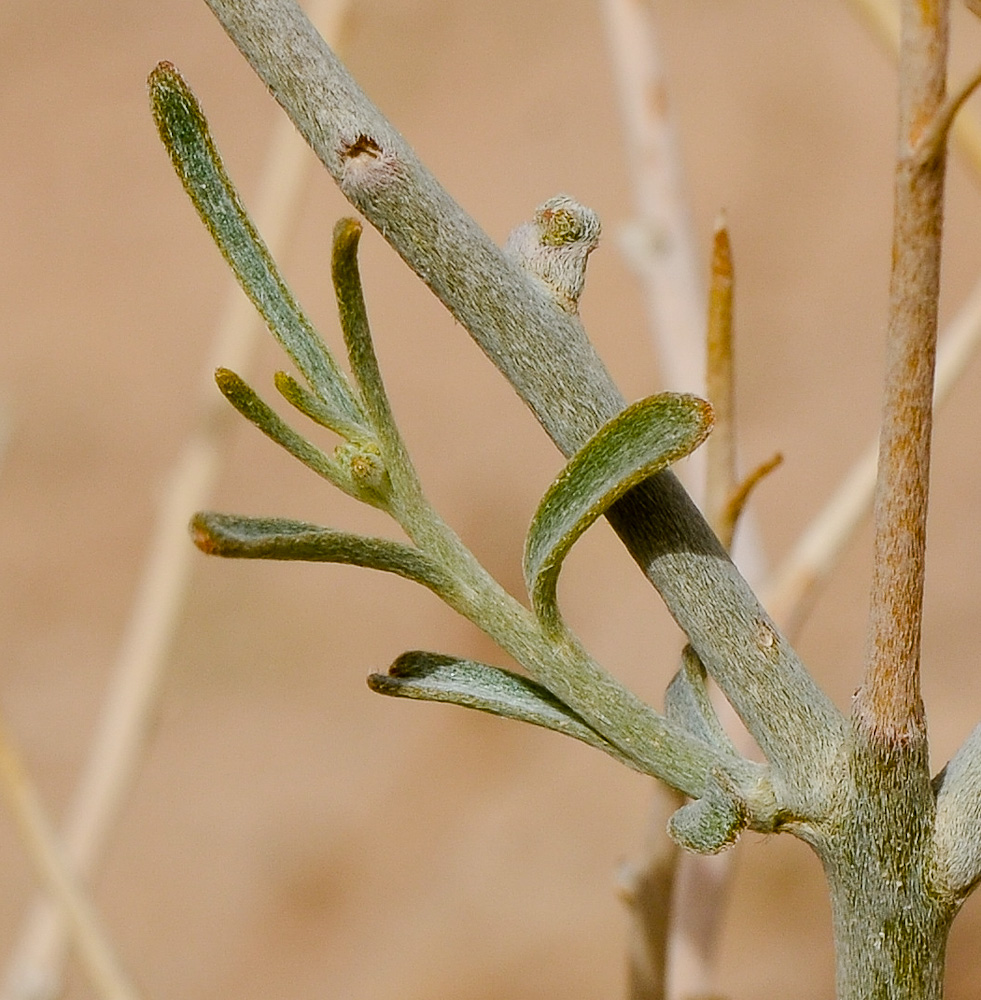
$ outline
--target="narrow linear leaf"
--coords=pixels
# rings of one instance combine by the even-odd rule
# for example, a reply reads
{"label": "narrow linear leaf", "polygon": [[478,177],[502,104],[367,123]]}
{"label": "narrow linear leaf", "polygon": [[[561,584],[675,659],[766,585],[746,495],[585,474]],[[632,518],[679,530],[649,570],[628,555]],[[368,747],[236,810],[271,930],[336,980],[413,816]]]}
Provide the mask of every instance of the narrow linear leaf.
{"label": "narrow linear leaf", "polygon": [[571,459],[541,500],[526,537],[524,560],[525,577],[536,613],[545,626],[554,630],[562,627],[555,597],[557,578],[564,558],[580,535],[629,489],[693,451],[706,438],[713,424],[711,405],[693,395],[665,393],[636,402],[603,426]]}
{"label": "narrow linear leaf", "polygon": [[274,384],[282,396],[297,410],[316,423],[336,433],[349,441],[359,444],[367,444],[376,440],[376,436],[362,425],[348,423],[339,419],[335,409],[324,403],[320,398],[287,372],[279,371],[274,374]]}
{"label": "narrow linear leaf", "polygon": [[704,666],[691,646],[686,646],[682,655],[682,665],[669,685],[665,695],[665,714],[668,719],[677,723],[692,735],[706,743],[732,754],[738,754],[738,751],[724,730],[712,705],[707,686],[707,676]]}
{"label": "narrow linear leaf", "polygon": [[420,651],[403,653],[392,665],[388,674],[371,674],[367,683],[373,691],[391,696],[454,704],[542,727],[574,738],[604,752],[630,767],[645,773],[647,769],[632,759],[594,730],[576,713],[535,681],[515,673],[474,661]]}
{"label": "narrow linear leaf", "polygon": [[364,406],[393,472],[404,469],[414,478],[411,462],[393,416],[373,345],[358,263],[358,250],[362,229],[358,220],[342,217],[335,226],[333,236],[332,275],[341,326],[352,372],[361,391]]}
{"label": "narrow linear leaf", "polygon": [[[382,465],[376,449],[373,455],[365,448],[346,444],[336,452],[341,461],[330,457],[294,430],[238,375],[228,369],[220,368],[216,371],[215,378],[221,392],[237,411],[257,427],[266,435],[319,475],[331,482],[348,495],[383,510],[388,510],[386,482]],[[365,475],[356,475],[358,456],[362,456]]]}
{"label": "narrow linear leaf", "polygon": [[223,166],[202,111],[191,90],[173,65],[165,62],[158,65],[149,78],[151,105],[158,131],[184,187],[215,242],[269,328],[326,405],[336,412],[338,421],[365,426],[366,420],[356,396],[327,348],[298,305],[257,232]]}
{"label": "narrow linear leaf", "polygon": [[344,478],[338,465],[326,454],[294,430],[239,376],[229,369],[220,368],[215,371],[215,381],[222,394],[238,412],[253,424],[268,437],[318,474],[345,490]]}
{"label": "narrow linear leaf", "polygon": [[439,594],[452,590],[453,580],[439,564],[412,546],[392,540],[343,532],[309,523],[277,518],[262,518],[201,511],[193,517],[190,527],[194,543],[205,553],[222,557],[342,563],[386,571],[420,583]]}

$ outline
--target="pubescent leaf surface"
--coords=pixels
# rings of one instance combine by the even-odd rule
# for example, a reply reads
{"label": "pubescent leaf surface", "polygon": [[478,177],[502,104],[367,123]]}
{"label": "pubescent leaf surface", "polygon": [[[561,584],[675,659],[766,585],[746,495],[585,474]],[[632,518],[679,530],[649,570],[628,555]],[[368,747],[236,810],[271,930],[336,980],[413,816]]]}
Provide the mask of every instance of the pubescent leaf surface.
{"label": "pubescent leaf surface", "polygon": [[535,612],[544,625],[554,629],[562,626],[555,600],[556,584],[562,561],[581,534],[629,489],[695,450],[706,438],[714,421],[709,403],[690,394],[664,393],[635,402],[606,424],[576,453],[546,492],[531,523],[525,544],[524,573]]}
{"label": "pubescent leaf surface", "polygon": [[455,704],[549,729],[574,738],[606,753],[635,770],[643,770],[642,766],[597,732],[580,716],[540,684],[530,678],[496,667],[470,660],[421,651],[412,651],[401,655],[391,666],[388,674],[369,675],[368,684],[376,692],[392,696]]}
{"label": "pubescent leaf surface", "polygon": [[366,419],[360,405],[335,360],[302,311],[257,232],[223,166],[202,111],[194,95],[174,66],[161,62],[150,76],[149,85],[152,109],[158,131],[188,195],[242,287],[281,344],[318,395],[334,412],[333,426],[342,434],[346,426],[366,427]]}

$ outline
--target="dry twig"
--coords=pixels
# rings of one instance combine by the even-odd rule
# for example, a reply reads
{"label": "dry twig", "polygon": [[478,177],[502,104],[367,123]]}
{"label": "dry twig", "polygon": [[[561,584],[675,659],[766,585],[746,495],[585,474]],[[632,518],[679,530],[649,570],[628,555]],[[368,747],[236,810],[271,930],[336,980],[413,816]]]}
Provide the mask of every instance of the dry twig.
{"label": "dry twig", "polygon": [[58,843],[58,839],[45,813],[34,785],[30,779],[11,738],[6,723],[0,720],[0,789],[14,818],[22,840],[41,882],[56,901],[70,928],[75,946],[93,988],[103,1000],[139,1000],[139,995],[122,969],[92,904],[78,882]]}
{"label": "dry twig", "polygon": [[[187,525],[192,513],[206,504],[218,475],[221,431],[231,414],[223,400],[213,392],[212,374],[219,361],[245,370],[260,324],[251,303],[232,282],[215,334],[205,378],[198,426],[183,447],[165,483],[141,579],[122,640],[97,731],[70,807],[63,836],[65,856],[78,877],[85,880],[97,864],[142,759],[172,642],[183,608],[196,551],[187,542]],[[9,962],[4,981],[2,1000],[46,1000],[60,991],[69,930],[60,900],[42,897],[35,901]],[[298,208],[299,196],[311,162],[309,151],[288,120],[278,117],[260,179],[255,215],[274,253],[285,245]],[[310,12],[327,38],[337,39],[350,0],[319,0]]]}

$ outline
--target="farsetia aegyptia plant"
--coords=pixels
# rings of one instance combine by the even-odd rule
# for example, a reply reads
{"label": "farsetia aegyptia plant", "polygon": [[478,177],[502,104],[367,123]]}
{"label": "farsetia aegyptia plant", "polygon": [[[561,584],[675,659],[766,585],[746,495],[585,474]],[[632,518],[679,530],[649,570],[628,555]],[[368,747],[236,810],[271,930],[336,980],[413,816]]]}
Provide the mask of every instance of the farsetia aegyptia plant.
{"label": "farsetia aegyptia plant", "polygon": [[[278,373],[275,387],[301,414],[342,438],[329,455],[281,419],[237,374],[220,369],[218,387],[238,411],[307,466],[348,494],[391,515],[410,542],[371,538],[292,520],[201,513],[193,521],[194,541],[206,552],[232,557],[342,562],[382,569],[422,583],[488,634],[528,672],[523,675],[439,653],[409,652],[368,683],[384,694],[454,703],[554,729],[592,745],[689,797],[670,822],[671,837],[690,850],[711,854],[732,844],[743,829],[792,833],[813,847],[823,863],[831,893],[841,1000],[941,997],[945,941],[952,919],[981,876],[981,731],[977,729],[947,768],[931,781],[918,667],[930,422],[946,134],[964,92],[945,98],[947,5],[937,0],[905,0],[888,370],[876,516],[875,575],[865,678],[849,718],[824,695],[728,557],[728,553],[668,467],[700,445],[712,431],[712,408],[694,395],[660,394],[627,406],[587,339],[576,310],[586,263],[600,230],[594,214],[564,195],[549,200],[499,250],[453,202],[359,89],[291,0],[208,0],[212,9],[354,205],[419,274],[507,377],[569,461],[539,504],[527,535],[524,566],[531,611],[494,581],[428,503],[393,418],[373,351],[357,265],[360,223],[343,219],[335,230],[332,272],[353,382],[346,377],[291,295],[225,175],[200,109],[175,68],[162,63],[150,78],[152,105],[160,132],[185,187],[235,274],[304,379]],[[689,640],[660,714],[599,667],[564,623],[555,598],[562,561],[579,536],[601,515],[607,516]],[[761,749],[766,763],[753,762],[737,750],[715,716],[706,678],[714,679]]]}

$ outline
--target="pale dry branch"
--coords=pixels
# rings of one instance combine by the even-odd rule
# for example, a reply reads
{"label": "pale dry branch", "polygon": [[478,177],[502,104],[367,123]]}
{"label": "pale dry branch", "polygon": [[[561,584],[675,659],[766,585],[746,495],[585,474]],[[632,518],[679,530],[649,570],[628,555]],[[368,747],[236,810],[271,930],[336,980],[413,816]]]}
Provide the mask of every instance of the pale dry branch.
{"label": "pale dry branch", "polygon": [[[822,586],[827,580],[848,543],[871,509],[876,477],[878,442],[874,440],[865,448],[827,504],[802,534],[790,552],[774,572],[763,593],[764,604],[792,635],[797,631]],[[934,409],[941,407],[981,347],[981,282],[978,282],[940,339],[937,357]]]}
{"label": "pale dry branch", "polygon": [[[77,876],[84,880],[97,865],[144,755],[171,646],[183,610],[196,551],[187,543],[187,524],[194,511],[206,506],[219,472],[220,441],[231,412],[214,389],[212,374],[219,361],[245,371],[261,325],[250,302],[233,281],[226,296],[206,367],[197,428],[185,443],[163,487],[149,548],[92,746],[71,802],[63,835],[65,855]],[[40,896],[33,904],[5,971],[2,1000],[46,1000],[60,993],[67,948],[67,927],[60,901]],[[255,216],[273,252],[283,249],[294,223],[302,187],[312,162],[309,151],[288,120],[277,118],[255,200]],[[310,12],[328,38],[338,38],[351,0],[317,0]]]}
{"label": "pale dry branch", "polygon": [[95,909],[79,884],[42,805],[36,788],[25,768],[5,721],[0,718],[0,790],[13,816],[23,844],[30,858],[39,881],[57,902],[69,928],[72,941],[94,990],[101,1000],[139,1000],[139,994],[121,967]]}
{"label": "pale dry branch", "polygon": [[678,391],[698,391],[704,377],[704,280],[697,255],[685,188],[679,140],[671,112],[670,99],[652,12],[645,0],[603,0],[613,65],[616,72],[636,217],[627,231],[624,243],[627,256],[642,284],[650,329],[655,339],[664,387]]}

